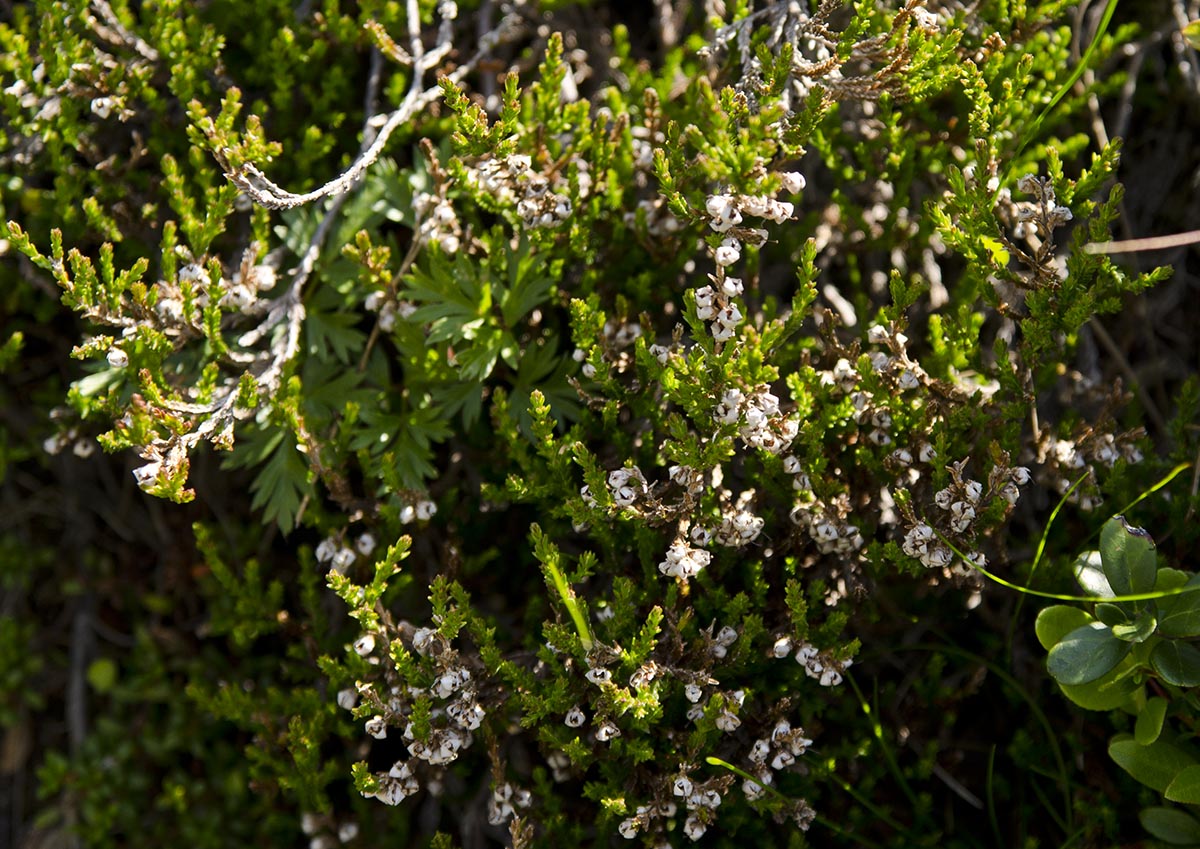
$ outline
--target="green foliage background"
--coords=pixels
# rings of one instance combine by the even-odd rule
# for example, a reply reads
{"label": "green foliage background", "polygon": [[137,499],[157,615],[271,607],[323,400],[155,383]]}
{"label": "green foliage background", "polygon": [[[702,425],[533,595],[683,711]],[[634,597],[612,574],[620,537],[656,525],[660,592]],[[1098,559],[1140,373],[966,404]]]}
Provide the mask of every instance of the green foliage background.
{"label": "green foliage background", "polygon": [[[1132,712],[1086,713],[1053,686],[1033,626],[1040,605],[965,569],[931,568],[905,548],[906,532],[925,521],[1008,583],[1073,594],[1073,561],[1108,518],[1200,449],[1195,257],[1188,251],[1116,263],[1085,244],[1194,227],[1196,158],[1186,140],[1199,95],[1156,34],[1173,28],[1168,7],[1077,9],[1071,2],[943,4],[895,3],[822,4],[826,54],[774,32],[786,4],[733,3],[715,19],[685,3],[668,22],[647,4],[464,2],[449,23],[433,2],[38,2],[0,5],[0,214],[11,223],[0,253],[0,731],[0,840],[14,846],[436,845],[605,845],[682,760],[727,794],[702,845],[1097,846],[1140,840],[1139,809],[1163,802],[1102,755],[1112,733],[1134,730]],[[415,651],[413,631],[426,625],[472,665],[489,717],[474,748],[395,808],[363,796],[406,750],[398,720],[385,740],[368,737],[363,724],[403,687],[431,688],[446,661]],[[753,545],[721,548],[691,582],[665,579],[657,565],[681,527],[718,527],[739,492],[765,524]],[[715,194],[790,200],[795,212],[721,272],[707,202]],[[1195,482],[1188,471],[1130,514],[1156,537],[1161,566],[1188,569],[1197,547]],[[788,452],[763,451],[715,413],[726,392],[767,386],[800,429]],[[349,193],[277,210],[253,201],[254,169],[301,193],[344,173],[400,104],[417,104]],[[742,794],[748,743],[788,715],[815,744],[757,803]],[[708,273],[745,281],[737,337],[716,341],[696,299]],[[840,687],[823,687],[771,647],[783,637],[853,664]],[[957,533],[935,508],[936,493],[984,482],[978,518]],[[507,780],[533,793],[516,826],[486,824],[488,798]],[[562,723],[577,703],[623,732],[607,747]],[[700,671],[721,677],[698,720],[687,720],[683,684]],[[614,500],[609,473],[636,465],[651,481],[630,507]],[[447,34],[455,48],[412,71],[411,9],[426,51]],[[1027,240],[1015,228],[1060,203],[1074,218]],[[1194,694],[1182,686],[1165,720],[1191,734]],[[437,724],[427,692],[406,706],[420,740]],[[615,684],[593,688],[582,674],[608,646]],[[826,519],[861,544],[823,549],[814,529]],[[670,467],[725,470],[690,494]],[[1015,507],[998,494],[1019,466],[1032,470]],[[652,688],[623,685],[651,660],[667,671]],[[511,25],[472,66],[482,33],[506,18]],[[818,815],[807,833],[787,814],[802,797]],[[661,818],[672,845],[686,845],[682,815]],[[365,633],[387,646],[368,660],[350,647]],[[738,631],[727,657],[712,652],[721,625]],[[359,681],[363,701],[350,713],[337,700]],[[1061,492],[1090,472],[1051,525]],[[569,756],[568,778],[556,783],[553,751]],[[351,553],[331,572],[322,543]],[[740,733],[718,730],[722,711],[738,713]],[[790,171],[806,176],[802,192],[782,191]],[[244,310],[232,288],[259,281]]]}

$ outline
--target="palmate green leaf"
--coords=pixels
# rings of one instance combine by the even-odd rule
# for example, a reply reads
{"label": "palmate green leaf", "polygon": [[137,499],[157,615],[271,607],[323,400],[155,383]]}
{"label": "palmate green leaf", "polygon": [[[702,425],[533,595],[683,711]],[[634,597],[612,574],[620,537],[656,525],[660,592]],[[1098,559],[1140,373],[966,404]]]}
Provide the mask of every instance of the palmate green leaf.
{"label": "palmate green leaf", "polygon": [[1048,671],[1060,683],[1074,685],[1085,684],[1098,679],[1114,668],[1132,648],[1130,643],[1117,639],[1107,627],[1096,621],[1073,630],[1050,650],[1047,662]]}
{"label": "palmate green leaf", "polygon": [[276,523],[283,533],[291,532],[301,502],[312,490],[307,468],[290,434],[279,430],[273,443],[269,458],[251,485],[253,509],[263,509],[265,521]]}
{"label": "palmate green leaf", "polygon": [[1183,770],[1196,764],[1196,759],[1190,750],[1162,738],[1147,746],[1140,745],[1130,735],[1122,734],[1113,738],[1108,751],[1114,761],[1139,782],[1161,793],[1170,785]]}
{"label": "palmate green leaf", "polygon": [[1151,591],[1155,584],[1157,569],[1154,541],[1144,530],[1132,526],[1121,516],[1116,516],[1106,522],[1101,532],[1100,551],[1103,571],[1110,587],[1119,595],[1139,594]]}
{"label": "palmate green leaf", "polygon": [[1150,664],[1162,679],[1177,686],[1190,687],[1200,685],[1200,650],[1191,644],[1175,640],[1165,640],[1155,647],[1150,657]]}
{"label": "palmate green leaf", "polygon": [[531,252],[528,240],[523,236],[516,249],[506,243],[507,289],[499,299],[502,315],[506,326],[511,328],[525,315],[547,299],[561,273],[561,260],[548,269],[540,256]]}
{"label": "palmate green leaf", "polygon": [[355,327],[360,317],[353,313],[325,311],[318,309],[309,309],[304,324],[307,351],[312,356],[325,360],[335,360],[343,364],[350,364],[359,356],[366,342],[366,335]]}

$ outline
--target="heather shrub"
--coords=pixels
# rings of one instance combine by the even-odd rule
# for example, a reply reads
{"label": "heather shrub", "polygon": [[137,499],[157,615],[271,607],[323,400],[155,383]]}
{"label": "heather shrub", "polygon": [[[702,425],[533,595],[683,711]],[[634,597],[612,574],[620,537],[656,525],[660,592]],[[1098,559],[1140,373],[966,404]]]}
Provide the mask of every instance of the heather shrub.
{"label": "heather shrub", "polygon": [[[14,749],[9,775],[36,775],[40,800],[26,831],[103,846],[268,844],[461,846],[636,845],[1097,845],[1137,831],[1138,804],[1123,805],[1079,765],[1110,733],[1049,685],[1063,675],[1043,618],[1058,616],[1096,637],[1089,613],[1024,611],[1022,590],[1061,595],[1081,537],[1195,455],[1196,381],[1173,376],[1174,404],[1151,415],[1144,390],[1083,366],[1099,323],[1170,277],[1167,267],[1127,268],[1104,251],[1122,212],[1121,138],[1086,133],[1088,109],[1121,93],[1125,77],[1084,73],[1116,61],[1142,32],[1102,17],[1084,40],[1065,3],[651,4],[439,2],[256,3],[33,3],[6,13],[1,26],[5,165],[5,404],[25,405],[5,426],[6,497],[30,491],[27,477],[53,470],[62,501],[5,532],[1,719]],[[1181,476],[1143,504],[1186,552],[1196,496]],[[1150,674],[1136,650],[1117,659],[1140,687]]]}

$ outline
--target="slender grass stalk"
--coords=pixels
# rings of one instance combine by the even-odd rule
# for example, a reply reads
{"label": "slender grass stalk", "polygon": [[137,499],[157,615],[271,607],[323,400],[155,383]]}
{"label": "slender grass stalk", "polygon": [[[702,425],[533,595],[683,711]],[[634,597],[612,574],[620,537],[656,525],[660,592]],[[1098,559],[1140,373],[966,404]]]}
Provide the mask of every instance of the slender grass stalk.
{"label": "slender grass stalk", "polygon": [[1027,146],[1036,136],[1042,124],[1089,67],[1094,54],[1107,31],[1118,4],[1118,0],[1108,0],[1094,37],[1072,72],[1057,90],[1051,99],[1021,135],[1021,140],[1002,171],[1000,183],[992,199],[993,206],[1000,191],[1007,183],[1012,169]]}

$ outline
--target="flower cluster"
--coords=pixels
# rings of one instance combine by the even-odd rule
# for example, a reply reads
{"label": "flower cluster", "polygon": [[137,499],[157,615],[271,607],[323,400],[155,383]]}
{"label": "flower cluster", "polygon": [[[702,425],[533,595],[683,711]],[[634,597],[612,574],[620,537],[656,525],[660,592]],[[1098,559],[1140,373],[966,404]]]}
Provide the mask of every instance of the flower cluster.
{"label": "flower cluster", "polygon": [[614,470],[608,474],[607,484],[617,507],[622,508],[631,506],[648,493],[648,484],[643,474],[637,466],[632,466]]}
{"label": "flower cluster", "polygon": [[754,541],[762,531],[765,523],[763,518],[751,512],[748,507],[755,494],[753,490],[748,490],[740,494],[737,501],[722,512],[721,522],[716,531],[715,538],[719,544],[731,547],[743,547]]}
{"label": "flower cluster", "polygon": [[[551,228],[559,226],[571,216],[572,204],[568,197],[555,191],[565,183],[559,170],[551,179],[532,170],[532,160],[528,155],[514,154],[503,158],[487,157],[482,159],[466,172],[468,180],[504,207],[515,203],[517,213],[526,227]],[[580,170],[579,188],[581,196],[586,196],[590,179],[587,175],[587,162],[580,160],[576,163]]]}
{"label": "flower cluster", "polygon": [[798,421],[794,418],[781,413],[778,398],[770,391],[770,387],[764,384],[757,386],[748,396],[736,387],[725,390],[713,414],[715,421],[720,424],[738,424],[738,435],[747,446],[761,449],[773,454],[778,454],[790,447],[798,432]]}
{"label": "flower cluster", "polygon": [[328,537],[320,542],[315,550],[315,556],[319,564],[325,565],[338,572],[344,572],[354,563],[358,556],[369,557],[376,547],[376,542],[374,536],[368,532],[364,532],[355,541],[353,547],[347,545],[337,536]]}
{"label": "flower cluster", "polygon": [[447,199],[425,192],[415,194],[413,201],[413,211],[420,223],[418,229],[417,237],[421,244],[436,243],[445,253],[456,253],[460,248],[463,231],[454,207]]}
{"label": "flower cluster", "polygon": [[665,558],[659,565],[659,570],[663,575],[676,578],[684,581],[695,576],[711,562],[711,553],[703,549],[691,547],[683,538],[676,538],[671,544],[667,550]]}
{"label": "flower cluster", "polygon": [[695,291],[696,316],[703,321],[711,321],[710,330],[716,342],[725,342],[732,338],[744,317],[736,303],[732,299],[742,294],[743,286],[740,279],[725,276],[720,282],[718,290],[709,285]]}
{"label": "flower cluster", "polygon": [[1026,238],[1038,235],[1040,223],[1043,234],[1073,219],[1073,214],[1069,208],[1057,203],[1055,190],[1051,181],[1033,174],[1027,174],[1020,178],[1016,186],[1021,192],[1032,195],[1036,198],[1036,204],[1022,203],[1016,204],[1017,223],[1013,230],[1013,235],[1018,238]]}
{"label": "flower cluster", "polygon": [[[363,726],[367,734],[376,739],[387,739],[389,728],[402,727],[402,738],[412,759],[406,762],[397,762],[388,773],[374,775],[377,789],[373,795],[388,804],[395,804],[417,791],[416,762],[423,761],[431,767],[443,767],[457,759],[460,753],[472,745],[475,731],[481,727],[487,712],[479,701],[472,672],[440,632],[423,626],[412,631],[409,640],[412,651],[427,661],[432,675],[432,683],[425,688],[388,683],[395,670],[375,659],[377,641],[374,634],[366,634],[353,644],[353,652],[383,669],[383,681],[371,682],[359,681],[354,689],[338,692],[338,705],[368,718]],[[419,700],[432,702],[422,729],[413,713]]]}
{"label": "flower cluster", "polygon": [[309,849],[333,849],[340,844],[350,843],[356,839],[360,832],[358,823],[352,820],[347,820],[339,823],[335,821],[329,815],[324,816],[311,812],[304,812],[301,817],[301,828],[304,834],[310,838]]}
{"label": "flower cluster", "polygon": [[761,798],[774,780],[774,772],[786,769],[795,763],[797,758],[805,754],[813,741],[805,736],[802,728],[793,728],[787,720],[781,718],[772,729],[769,735],[755,740],[747,756],[751,765],[750,774],[755,777],[743,780],[742,789],[745,796],[752,801]]}
{"label": "flower cluster", "polygon": [[514,787],[511,783],[506,781],[494,786],[488,802],[487,818],[490,825],[503,825],[516,815],[518,809],[524,809],[529,808],[533,800],[531,792],[527,789]]}
{"label": "flower cluster", "polygon": [[[797,648],[794,656],[797,663],[804,667],[808,676],[819,681],[820,685],[826,687],[836,686],[842,683],[844,671],[852,665],[852,659],[836,660],[830,652],[820,650],[808,642],[801,642]],[[779,656],[780,641],[777,641],[775,647],[776,656]],[[786,650],[782,656],[788,656]]]}

